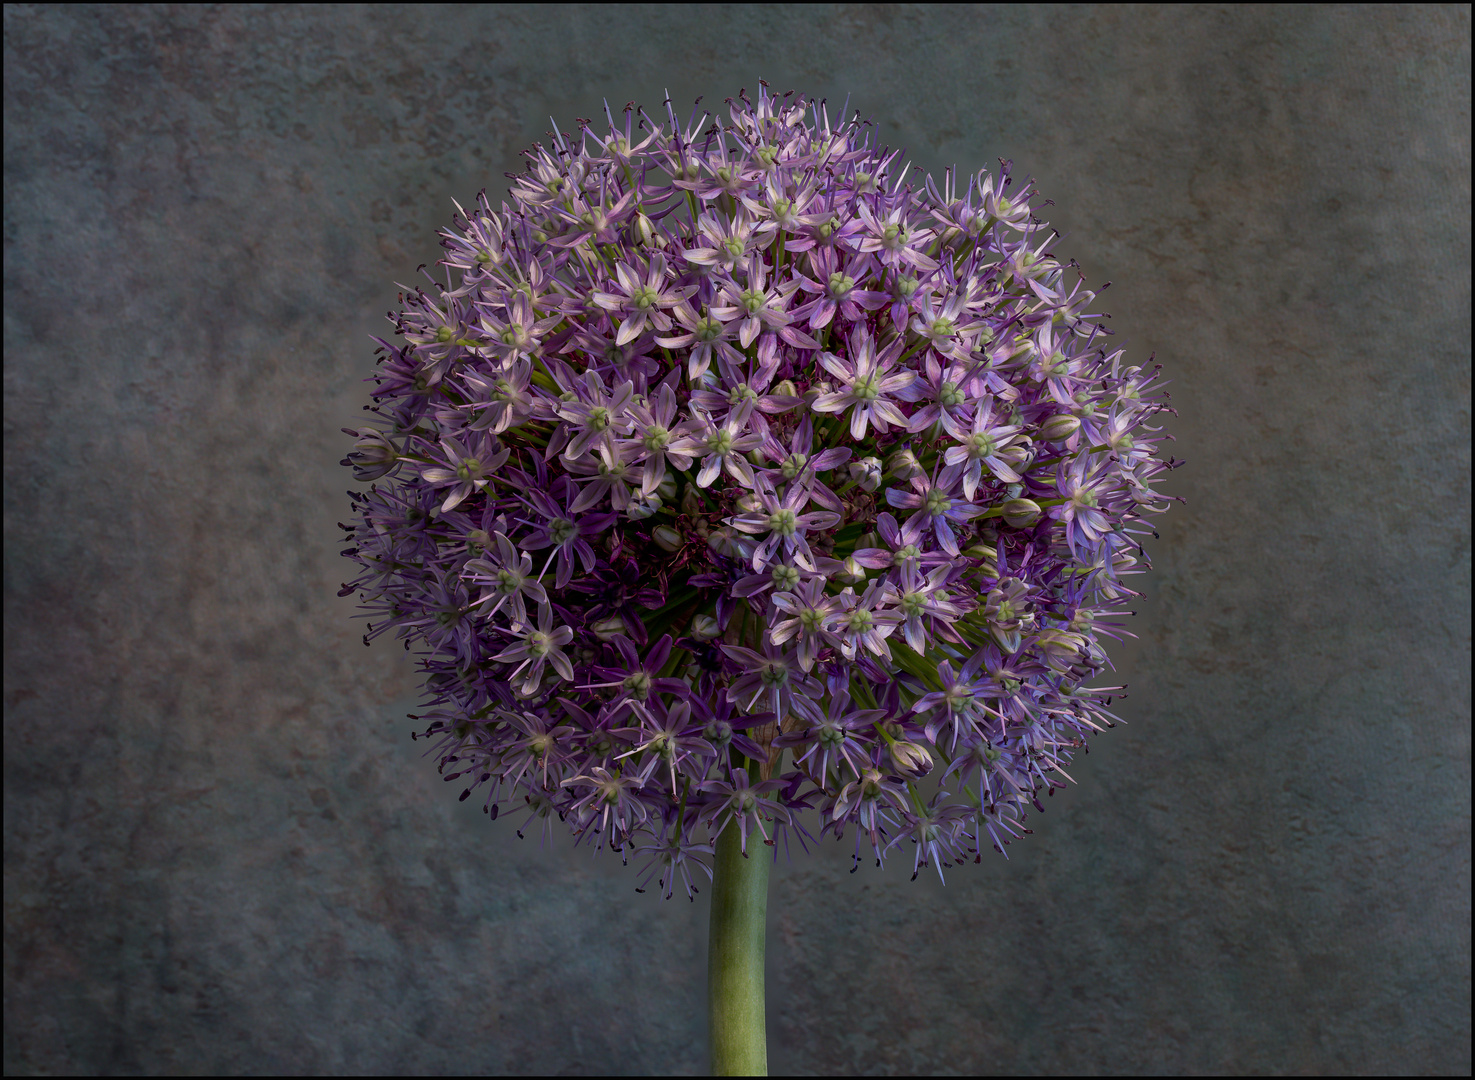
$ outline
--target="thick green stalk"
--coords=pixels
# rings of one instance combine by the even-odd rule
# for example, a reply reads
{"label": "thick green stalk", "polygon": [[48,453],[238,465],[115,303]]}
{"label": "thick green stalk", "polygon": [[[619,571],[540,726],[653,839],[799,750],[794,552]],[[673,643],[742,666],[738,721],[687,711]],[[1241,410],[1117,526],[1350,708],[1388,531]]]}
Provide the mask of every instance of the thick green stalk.
{"label": "thick green stalk", "polygon": [[767,1076],[765,1010],[765,930],[769,851],[752,836],[753,851],[746,859],[740,850],[740,835],[736,822],[730,823],[718,839],[715,852],[709,935],[709,1020],[712,1074],[718,1076]]}

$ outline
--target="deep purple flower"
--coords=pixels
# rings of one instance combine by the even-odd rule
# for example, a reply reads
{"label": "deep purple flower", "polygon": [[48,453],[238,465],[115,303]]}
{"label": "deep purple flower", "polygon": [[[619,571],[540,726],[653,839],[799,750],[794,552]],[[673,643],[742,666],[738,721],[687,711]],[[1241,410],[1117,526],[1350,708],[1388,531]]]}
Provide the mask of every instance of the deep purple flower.
{"label": "deep purple flower", "polygon": [[708,370],[714,353],[720,358],[725,358],[734,363],[742,363],[743,355],[732,346],[731,342],[736,339],[743,324],[733,312],[733,318],[724,321],[705,311],[699,313],[684,301],[673,309],[676,321],[680,323],[684,332],[655,339],[662,347],[674,349],[690,348],[687,370],[688,377],[693,383]]}
{"label": "deep purple flower", "polygon": [[783,496],[777,495],[764,479],[758,478],[754,492],[761,508],[732,518],[729,523],[743,533],[767,536],[750,557],[754,571],[762,569],[779,549],[790,556],[799,567],[810,572],[817,572],[813,555],[805,539],[806,531],[835,528],[843,521],[840,514],[824,510],[802,512],[810,500],[810,493],[802,483],[790,483]]}
{"label": "deep purple flower", "polygon": [[936,622],[940,621],[946,627],[964,614],[964,610],[952,601],[950,592],[940,587],[956,572],[950,564],[935,568],[925,579],[914,567],[903,567],[899,581],[888,580],[878,601],[893,613],[908,646],[920,655],[926,652],[929,637],[937,634]]}
{"label": "deep purple flower", "polygon": [[766,288],[766,275],[762,262],[749,262],[746,273],[747,285],[741,289],[736,281],[729,281],[721,287],[711,315],[725,321],[740,320],[738,340],[745,351],[758,341],[757,356],[764,370],[770,372],[776,367],[781,343],[807,350],[817,349],[820,343],[792,326],[793,316],[786,310],[799,283]]}
{"label": "deep purple flower", "polygon": [[955,528],[966,523],[983,512],[984,508],[971,503],[956,490],[964,472],[964,466],[949,465],[933,476],[918,476],[911,479],[912,493],[893,488],[887,491],[888,503],[899,508],[912,508],[918,511],[907,520],[902,531],[904,537],[913,542],[920,538],[923,529],[929,526],[943,550],[954,557],[960,554]]}
{"label": "deep purple flower", "polygon": [[516,680],[518,675],[523,674],[519,689],[521,695],[528,696],[535,692],[541,680],[544,664],[551,664],[560,678],[570,681],[574,678],[573,668],[562,647],[573,639],[573,631],[565,625],[554,629],[551,606],[543,606],[539,612],[537,629],[527,626],[522,628],[517,641],[492,658],[494,661],[517,665],[508,674],[509,681]]}
{"label": "deep purple flower", "polygon": [[857,597],[849,586],[845,587],[838,596],[839,610],[830,616],[827,627],[839,640],[840,653],[848,660],[854,660],[860,648],[890,661],[891,655],[886,639],[904,618],[899,612],[881,607],[886,594],[879,579],[869,583],[864,593]]}
{"label": "deep purple flower", "polygon": [[537,354],[540,349],[543,336],[562,321],[561,313],[538,319],[531,300],[525,292],[519,291],[506,300],[500,311],[486,310],[479,322],[487,337],[486,344],[490,352],[500,360],[507,362]]}
{"label": "deep purple flower", "polygon": [[781,645],[792,638],[797,638],[799,666],[806,672],[812,670],[817,656],[826,647],[838,648],[842,640],[841,634],[828,627],[838,618],[843,608],[842,599],[825,595],[825,577],[813,577],[791,592],[778,592],[773,597],[773,606],[787,618],[780,617],[768,630],[768,640],[775,645]]}
{"label": "deep purple flower", "polygon": [[633,429],[633,437],[626,445],[631,463],[642,462],[641,491],[645,496],[654,493],[667,473],[667,467],[677,472],[686,472],[691,466],[694,454],[677,448],[676,443],[682,436],[683,428],[675,422],[678,407],[676,396],[669,383],[662,383],[653,401],[637,401],[628,407]]}
{"label": "deep purple flower", "polygon": [[539,577],[556,556],[558,561],[554,585],[559,590],[566,588],[573,576],[575,555],[582,564],[586,573],[592,572],[597,564],[596,554],[586,538],[606,530],[617,518],[613,513],[581,514],[565,509],[544,491],[534,488],[526,490],[526,497],[536,517],[532,522],[523,521],[533,527],[519,539],[519,546],[526,550],[535,551],[552,547]]}
{"label": "deep purple flower", "polygon": [[436,464],[420,469],[422,478],[432,486],[450,488],[441,506],[442,513],[452,509],[474,492],[484,490],[497,469],[507,461],[510,451],[506,448],[497,449],[495,441],[475,440],[482,446],[470,450],[460,439],[448,437],[441,440],[442,453],[432,459]]}
{"label": "deep purple flower", "polygon": [[891,424],[905,429],[908,420],[890,397],[905,401],[913,399],[912,387],[917,377],[914,371],[894,370],[904,342],[901,338],[878,353],[875,339],[861,326],[856,326],[849,339],[849,358],[843,358],[827,352],[819,354],[819,362],[841,385],[840,391],[819,395],[810,407],[817,413],[842,413],[850,409],[850,436],[858,440],[864,438],[869,426],[874,426],[879,433],[886,434]]}
{"label": "deep purple flower", "polygon": [[808,776],[822,789],[829,790],[831,772],[843,764],[849,767],[852,778],[858,778],[863,770],[872,765],[872,751],[877,742],[876,724],[887,715],[884,709],[854,709],[848,690],[842,688],[832,693],[828,707],[823,715],[809,720],[792,732],[779,736],[775,741],[776,746],[794,748],[796,765],[806,767]]}
{"label": "deep purple flower", "polygon": [[527,553],[517,551],[505,535],[499,532],[492,538],[496,553],[466,562],[463,573],[468,580],[486,587],[475,607],[483,609],[478,613],[481,618],[490,619],[507,605],[512,617],[513,629],[528,623],[524,598],[547,606],[548,597],[541,583],[532,576],[533,559]]}
{"label": "deep purple flower", "polygon": [[778,780],[751,782],[746,769],[734,769],[730,782],[719,779],[703,781],[702,790],[717,796],[717,814],[713,836],[713,842],[729,824],[736,822],[741,833],[743,850],[746,854],[749,829],[756,829],[767,843],[771,841],[763,820],[788,820],[789,812],[787,808],[762,797],[765,793],[779,789],[782,785]]}
{"label": "deep purple flower", "polygon": [[986,471],[1003,483],[1019,483],[1022,478],[1015,468],[1023,463],[1025,451],[1017,445],[1021,442],[1021,426],[996,423],[992,409],[993,401],[986,397],[978,403],[969,431],[955,436],[962,445],[948,448],[943,457],[948,466],[963,465],[962,478],[964,497],[971,502]]}
{"label": "deep purple flower", "polygon": [[754,484],[752,469],[741,454],[762,445],[762,435],[743,433],[747,418],[752,409],[752,403],[746,402],[731,411],[719,426],[709,415],[698,411],[688,430],[692,433],[673,444],[678,452],[691,457],[701,457],[702,465],[694,481],[700,487],[708,487],[724,470],[733,478],[748,488]]}
{"label": "deep purple flower", "polygon": [[671,651],[672,641],[668,634],[650,648],[644,658],[640,657],[632,642],[621,634],[612,640],[620,656],[621,664],[615,667],[597,666],[594,670],[600,676],[614,681],[585,684],[579,689],[616,688],[617,695],[607,706],[612,716],[619,716],[621,705],[632,708],[650,701],[653,695],[668,693],[684,698],[690,694],[690,686],[683,680],[662,677],[660,673]]}
{"label": "deep purple flower", "polygon": [[905,841],[915,844],[913,875],[1028,835],[1024,816],[1070,777],[1071,757],[1115,721],[1104,642],[1119,637],[1152,516],[1165,510],[1162,414],[1169,413],[1158,370],[1130,364],[1092,308],[1095,296],[1055,253],[1032,186],[999,174],[914,178],[899,151],[878,152],[859,119],[764,88],[722,112],[657,119],[631,108],[533,149],[500,210],[485,192],[441,233],[446,279],[404,291],[392,338],[377,338],[372,412],[344,462],[361,482],[342,554],[359,568],[340,594],[360,593],[366,644],[391,634],[418,651],[426,698],[420,717],[444,775],[484,794],[489,817],[507,809],[641,859],[640,882],[691,892],[721,831],[807,837],[806,819],[839,836],[852,827],[879,861]]}
{"label": "deep purple flower", "polygon": [[886,305],[889,298],[886,293],[858,287],[857,282],[866,280],[872,270],[873,260],[865,256],[850,262],[843,261],[839,252],[831,247],[821,247],[810,252],[809,263],[818,280],[801,277],[800,284],[805,291],[818,294],[815,299],[794,312],[796,319],[807,313],[810,330],[819,330],[829,325],[838,313],[849,322],[857,322],[864,318],[863,312],[876,310]]}
{"label": "deep purple flower", "polygon": [[662,253],[654,252],[649,257],[643,276],[623,262],[616,265],[616,291],[597,291],[592,294],[594,302],[620,319],[620,326],[615,338],[615,345],[624,345],[638,337],[649,323],[663,333],[672,328],[672,319],[663,309],[671,309],[686,299],[696,289],[693,285],[685,290],[668,289],[666,260]]}
{"label": "deep purple flower", "polygon": [[843,506],[835,493],[818,480],[819,474],[835,469],[847,462],[853,454],[849,447],[834,447],[815,454],[813,444],[814,431],[813,418],[807,414],[802,417],[792,437],[786,455],[784,446],[771,436],[764,444],[763,451],[769,459],[778,463],[775,476],[770,478],[775,485],[781,480],[806,487],[810,500],[828,510],[843,512]]}
{"label": "deep purple flower", "polygon": [[605,834],[611,847],[619,849],[635,829],[647,821],[650,811],[635,794],[642,785],[638,777],[623,774],[601,766],[592,766],[588,772],[571,777],[562,782],[563,787],[572,787],[581,794],[569,805],[569,814],[573,816],[581,836],[590,829]]}
{"label": "deep purple flower", "polygon": [[738,674],[726,691],[728,700],[737,704],[745,711],[763,708],[783,717],[794,711],[811,715],[817,708],[816,702],[823,691],[821,684],[804,673],[795,650],[786,650],[764,641],[762,654],[746,648],[722,644],[721,649],[734,663]]}

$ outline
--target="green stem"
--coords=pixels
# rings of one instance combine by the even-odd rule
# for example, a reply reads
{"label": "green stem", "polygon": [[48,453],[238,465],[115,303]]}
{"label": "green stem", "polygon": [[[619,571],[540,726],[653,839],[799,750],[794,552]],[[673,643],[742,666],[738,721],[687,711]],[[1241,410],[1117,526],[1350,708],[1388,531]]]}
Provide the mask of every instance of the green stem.
{"label": "green stem", "polygon": [[716,843],[709,934],[709,1028],[712,1074],[719,1076],[767,1076],[764,967],[768,861],[766,848],[760,846],[751,858],[743,856],[738,825],[733,821],[723,832]]}

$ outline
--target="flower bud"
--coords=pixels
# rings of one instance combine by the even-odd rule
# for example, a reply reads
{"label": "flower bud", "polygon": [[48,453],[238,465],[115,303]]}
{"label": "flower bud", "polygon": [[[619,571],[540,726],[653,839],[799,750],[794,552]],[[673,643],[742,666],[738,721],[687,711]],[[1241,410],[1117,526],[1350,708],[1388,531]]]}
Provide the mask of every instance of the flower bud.
{"label": "flower bud", "polygon": [[672,501],[676,498],[677,488],[675,479],[668,470],[663,477],[657,488],[657,492],[662,500],[666,502]]}
{"label": "flower bud", "polygon": [[712,616],[706,615],[698,615],[693,621],[690,631],[691,636],[699,641],[710,641],[720,636],[721,632],[716,619]]}
{"label": "flower bud", "polygon": [[356,432],[352,429],[344,428],[344,432],[358,437],[355,449],[340,464],[353,466],[356,480],[369,481],[381,478],[394,470],[400,458],[397,448],[393,442],[379,432],[368,429]]}
{"label": "flower bud", "polygon": [[673,553],[680,550],[685,542],[685,536],[678,530],[669,526],[662,525],[655,528],[652,532],[652,538],[655,543],[664,550]]}
{"label": "flower bud", "polygon": [[861,535],[857,540],[855,546],[855,550],[875,549],[880,548],[881,544],[879,535],[874,531],[870,531]]}
{"label": "flower bud", "polygon": [[650,218],[643,213],[639,213],[636,218],[635,227],[635,232],[638,242],[647,246],[652,244],[654,236],[654,228]]}
{"label": "flower bud", "polygon": [[682,497],[681,504],[681,512],[688,517],[696,517],[703,512],[703,502],[698,489],[693,485],[688,485]]}
{"label": "flower bud", "polygon": [[725,526],[711,532],[708,538],[708,546],[716,553],[730,559],[738,559],[742,557],[740,548],[738,544],[736,531],[729,527]]}
{"label": "flower bud", "polygon": [[842,570],[834,577],[844,585],[853,585],[860,584],[866,581],[866,570],[855,559],[853,555],[844,560]]}
{"label": "flower bud", "polygon": [[612,615],[590,624],[590,632],[600,641],[608,642],[625,632],[624,622],[620,617]]}
{"label": "flower bud", "polygon": [[736,499],[734,505],[737,510],[742,513],[757,513],[764,509],[763,501],[755,493],[749,492]]}
{"label": "flower bud", "polygon": [[1067,666],[1076,660],[1084,652],[1085,638],[1077,633],[1053,628],[1042,631],[1035,640],[1036,647],[1044,654],[1047,664],[1056,669]]}
{"label": "flower bud", "polygon": [[1046,420],[1039,428],[1039,437],[1048,442],[1060,442],[1066,440],[1080,428],[1080,420],[1077,416],[1066,413],[1058,413]]}
{"label": "flower bud", "polygon": [[928,750],[922,745],[904,741],[897,741],[890,744],[890,757],[897,772],[909,779],[917,780],[926,776],[934,766],[934,762]]}
{"label": "flower bud", "polygon": [[803,394],[806,406],[811,406],[816,399],[822,395],[833,392],[833,386],[828,380],[820,379],[811,384]]}
{"label": "flower bud", "polygon": [[882,475],[882,464],[879,458],[873,457],[865,457],[849,464],[847,468],[849,476],[863,491],[874,492],[880,486]]}
{"label": "flower bud", "polygon": [[1018,652],[1022,645],[1022,633],[1016,628],[1008,628],[997,625],[991,625],[988,630],[995,641],[1005,655],[1012,655]]}
{"label": "flower bud", "polygon": [[1020,529],[1027,528],[1038,522],[1042,514],[1042,508],[1033,500],[1021,498],[1015,498],[1004,503],[1002,507],[1002,515],[1005,521],[1010,527]]}
{"label": "flower bud", "polygon": [[909,448],[903,447],[895,452],[888,461],[888,470],[895,479],[903,483],[917,476],[925,475],[916,454]]}
{"label": "flower bud", "polygon": [[631,497],[626,509],[627,516],[632,520],[644,520],[654,515],[661,509],[662,501],[658,493],[653,493],[647,496],[637,490]]}
{"label": "flower bud", "polygon": [[779,396],[798,397],[798,391],[793,381],[789,379],[784,379],[774,387],[772,393]]}

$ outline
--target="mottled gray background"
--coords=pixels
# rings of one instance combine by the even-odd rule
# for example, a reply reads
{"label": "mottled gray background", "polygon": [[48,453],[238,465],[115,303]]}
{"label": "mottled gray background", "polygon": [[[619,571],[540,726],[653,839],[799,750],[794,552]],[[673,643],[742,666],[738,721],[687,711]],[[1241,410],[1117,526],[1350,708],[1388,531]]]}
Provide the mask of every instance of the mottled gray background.
{"label": "mottled gray background", "polygon": [[1135,360],[1155,352],[1173,381],[1181,505],[1165,518],[1135,649],[1121,650],[1130,725],[1105,734],[1026,841],[937,885],[895,867],[852,874],[837,847],[774,871],[769,964],[772,1068],[801,1073],[1467,1073],[1470,1069],[1470,19],[1469,8],[455,7],[9,7],[4,7],[5,1071],[19,1073],[691,1073],[705,1069],[705,904],[635,896],[633,870],[525,842],[457,800],[408,740],[414,669],[388,642],[362,647],[333,523],[346,517],[343,426],[362,414],[373,332],[460,199],[502,178],[549,125],[632,100],[716,103],[757,81],[852,101],[928,170],[1013,159],[1053,201],[1061,255],[1079,260]]}

